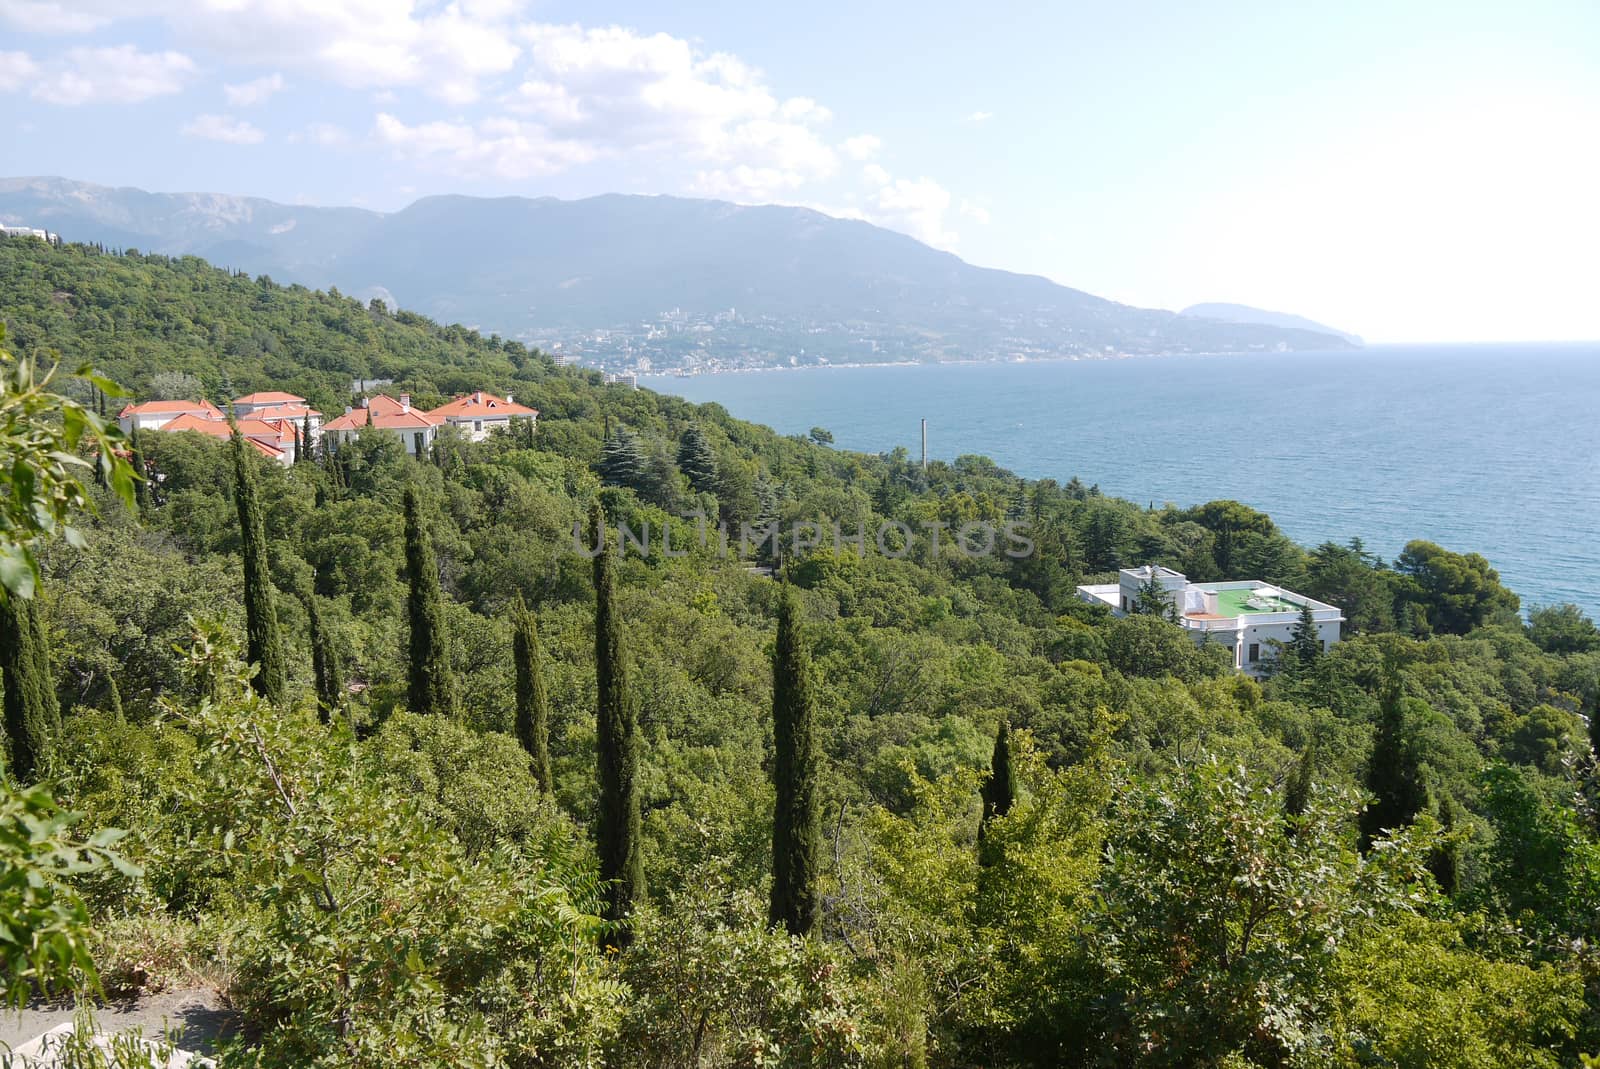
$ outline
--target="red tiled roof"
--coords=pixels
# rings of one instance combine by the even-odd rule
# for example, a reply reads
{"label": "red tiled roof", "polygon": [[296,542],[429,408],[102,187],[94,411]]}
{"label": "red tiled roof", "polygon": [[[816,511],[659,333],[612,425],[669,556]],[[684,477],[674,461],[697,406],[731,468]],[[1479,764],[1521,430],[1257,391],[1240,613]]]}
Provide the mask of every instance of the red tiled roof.
{"label": "red tiled roof", "polygon": [[223,418],[223,413],[213,404],[207,401],[176,400],[178,401],[148,401],[136,404],[128,404],[119,414],[119,418],[125,418],[137,414],[200,413],[214,414],[214,418]]}
{"label": "red tiled roof", "polygon": [[447,419],[458,419],[505,418],[537,416],[539,411],[483,391],[475,391],[430,411],[431,415]]}
{"label": "red tiled roof", "polygon": [[304,404],[306,398],[280,391],[265,391],[253,393],[234,399],[234,405],[257,405],[291,403]]}
{"label": "red tiled roof", "polygon": [[423,429],[439,425],[444,420],[427,412],[405,406],[400,402],[382,394],[368,400],[366,407],[358,407],[324,424],[324,431],[340,431],[355,430],[368,425],[383,429],[399,430],[412,429]]}
{"label": "red tiled roof", "polygon": [[163,431],[179,432],[191,430],[214,437],[227,438],[231,432],[227,423],[220,419],[205,419],[190,413],[185,413],[163,425]]}
{"label": "red tiled roof", "polygon": [[284,419],[300,419],[309,416],[321,417],[321,413],[302,404],[284,403],[271,405],[253,410],[250,414],[250,418],[267,420]]}

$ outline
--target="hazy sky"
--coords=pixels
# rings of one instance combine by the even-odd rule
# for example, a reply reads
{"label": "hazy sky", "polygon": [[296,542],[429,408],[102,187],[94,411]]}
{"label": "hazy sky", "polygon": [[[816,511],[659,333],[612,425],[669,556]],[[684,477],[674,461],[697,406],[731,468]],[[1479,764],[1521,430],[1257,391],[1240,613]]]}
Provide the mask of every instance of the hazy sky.
{"label": "hazy sky", "polygon": [[545,3],[514,0],[0,0],[0,174],[51,174],[162,191],[215,191],[390,210],[433,192],[578,196],[609,191],[683,194],[803,204],[892,226],[981,264],[1034,273],[1128,303],[1174,308],[1205,300],[1235,301],[1309,316],[1377,340],[1600,339],[1600,2],[1028,3]]}

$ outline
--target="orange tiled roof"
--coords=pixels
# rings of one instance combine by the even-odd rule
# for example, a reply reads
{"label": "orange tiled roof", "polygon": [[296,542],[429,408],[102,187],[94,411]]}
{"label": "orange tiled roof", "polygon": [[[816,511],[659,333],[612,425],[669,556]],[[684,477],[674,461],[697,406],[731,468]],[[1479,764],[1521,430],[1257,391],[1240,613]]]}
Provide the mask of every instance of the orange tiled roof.
{"label": "orange tiled roof", "polygon": [[291,403],[298,404],[304,404],[306,399],[302,397],[281,391],[264,391],[253,393],[234,399],[234,405],[257,405]]}
{"label": "orange tiled roof", "polygon": [[250,418],[267,420],[284,419],[299,419],[309,416],[321,417],[319,411],[302,404],[288,403],[270,405],[256,409],[250,413]]}
{"label": "orange tiled roof", "polygon": [[162,430],[176,432],[191,430],[214,437],[227,438],[231,432],[227,423],[223,420],[202,418],[191,413],[185,413],[163,425]]}
{"label": "orange tiled roof", "polygon": [[209,401],[176,400],[178,401],[148,401],[136,404],[128,404],[119,414],[119,418],[125,418],[136,414],[207,413],[218,419],[223,418],[223,412]]}
{"label": "orange tiled roof", "polygon": [[394,430],[421,429],[436,426],[444,422],[442,418],[415,408],[410,408],[384,394],[369,399],[365,407],[358,407],[324,424],[324,431],[339,431],[354,430],[370,425],[377,428]]}
{"label": "orange tiled roof", "polygon": [[447,419],[474,418],[504,418],[538,416],[537,410],[483,391],[475,391],[430,411],[431,415]]}

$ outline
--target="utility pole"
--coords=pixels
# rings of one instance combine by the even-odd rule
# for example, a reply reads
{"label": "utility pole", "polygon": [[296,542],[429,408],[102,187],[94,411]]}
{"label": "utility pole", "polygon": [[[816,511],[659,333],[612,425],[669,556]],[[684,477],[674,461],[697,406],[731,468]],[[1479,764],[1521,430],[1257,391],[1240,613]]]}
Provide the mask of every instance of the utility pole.
{"label": "utility pole", "polygon": [[925,475],[927,464],[927,422],[926,418],[921,418],[921,470]]}

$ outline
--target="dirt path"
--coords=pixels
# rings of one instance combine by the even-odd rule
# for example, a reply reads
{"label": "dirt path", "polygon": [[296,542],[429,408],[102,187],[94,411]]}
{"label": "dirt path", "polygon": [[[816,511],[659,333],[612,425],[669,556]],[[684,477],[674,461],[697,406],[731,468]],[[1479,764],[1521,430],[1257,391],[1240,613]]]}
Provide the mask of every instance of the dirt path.
{"label": "dirt path", "polygon": [[[127,1002],[111,1003],[94,1009],[95,1022],[101,1031],[111,1033],[129,1032],[138,1028],[146,1038],[164,1035],[169,1028],[182,1029],[178,1045],[187,1050],[205,1054],[214,1053],[217,1040],[231,1031],[236,1015],[223,1007],[215,992],[207,987],[166,992]],[[0,1051],[16,1047],[60,1024],[70,1022],[74,1015],[74,1006],[37,1004],[19,1012],[0,1010]]]}

